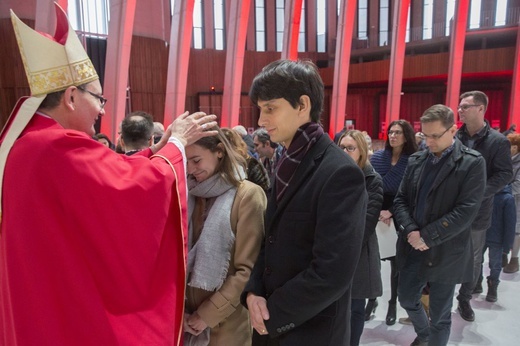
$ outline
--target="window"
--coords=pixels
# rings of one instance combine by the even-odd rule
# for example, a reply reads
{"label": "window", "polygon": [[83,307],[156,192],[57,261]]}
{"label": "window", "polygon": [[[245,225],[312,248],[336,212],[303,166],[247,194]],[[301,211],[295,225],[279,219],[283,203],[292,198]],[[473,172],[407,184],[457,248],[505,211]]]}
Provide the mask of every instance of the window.
{"label": "window", "polygon": [[423,39],[431,39],[433,36],[432,28],[433,26],[433,0],[424,0],[423,7]]}
{"label": "window", "polygon": [[380,8],[379,29],[380,29],[379,36],[379,44],[380,46],[384,46],[388,45],[389,39],[388,40],[389,34],[389,17],[390,13],[389,8],[389,0],[380,0]]}
{"label": "window", "polygon": [[109,8],[106,0],[74,0],[76,1],[69,1],[68,12],[69,21],[74,29],[90,36],[104,36],[108,35]]}
{"label": "window", "polygon": [[496,6],[495,24],[493,25],[498,26],[502,26],[506,24],[506,14],[507,10],[506,1],[497,1]]}
{"label": "window", "polygon": [[407,15],[407,21],[405,38],[405,42],[410,42],[410,35],[411,27],[410,29],[411,23],[411,3],[408,8]]}
{"label": "window", "polygon": [[202,17],[203,19],[203,14],[201,0],[195,0],[194,6],[193,19],[193,47],[197,49],[203,49],[203,22]]}
{"label": "window", "polygon": [[480,26],[480,20],[481,4],[481,0],[473,0],[471,1],[470,14],[470,18],[469,22],[470,26],[470,29],[479,28]]}
{"label": "window", "polygon": [[284,0],[276,0],[276,50],[280,52],[282,51],[283,42],[284,26],[284,17],[285,13],[284,8]]}
{"label": "window", "polygon": [[215,50],[224,50],[224,32],[225,28],[224,23],[224,7],[223,0],[213,0],[214,20],[215,44]]}
{"label": "window", "polygon": [[305,25],[305,12],[306,14],[305,7],[305,1],[303,1],[302,4],[300,22],[299,32],[298,41],[298,52],[305,52],[306,48],[306,44],[305,40],[306,36]]}
{"label": "window", "polygon": [[451,30],[451,21],[454,20],[456,0],[448,0],[447,2],[446,21],[446,36],[450,36]]}
{"label": "window", "polygon": [[326,1],[317,1],[317,12],[316,10],[317,16],[317,52],[326,52]]}
{"label": "window", "polygon": [[358,31],[357,35],[358,39],[366,39],[368,36],[368,1],[366,0],[359,0],[358,3]]}
{"label": "window", "polygon": [[255,21],[256,43],[256,51],[266,51],[266,30],[265,26],[266,22],[265,17],[265,0],[255,0]]}

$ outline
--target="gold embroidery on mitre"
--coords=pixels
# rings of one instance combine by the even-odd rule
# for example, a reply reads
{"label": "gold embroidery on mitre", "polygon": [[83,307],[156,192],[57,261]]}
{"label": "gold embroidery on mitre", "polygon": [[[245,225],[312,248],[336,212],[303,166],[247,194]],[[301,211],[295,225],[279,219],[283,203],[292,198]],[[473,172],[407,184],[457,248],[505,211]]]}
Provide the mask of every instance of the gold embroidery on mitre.
{"label": "gold embroidery on mitre", "polygon": [[55,2],[57,21],[66,21],[68,28],[66,43],[63,45],[40,34],[25,24],[11,11],[11,15],[13,26],[32,95],[39,96],[62,90],[73,85],[77,86],[91,82],[99,78],[94,67],[77,36],[70,24],[65,13],[61,7]]}
{"label": "gold embroidery on mitre", "polygon": [[46,71],[42,71],[30,73],[29,78],[29,83],[31,86],[31,93],[34,95],[46,94],[61,90],[71,85],[73,81],[68,65],[64,67],[59,67],[55,69]]}
{"label": "gold embroidery on mitre", "polygon": [[71,64],[71,66],[64,66],[49,70],[35,72],[31,72],[28,77],[31,88],[32,95],[37,95],[46,94],[61,90],[71,85],[78,85],[87,83],[94,80],[99,79],[91,61],[87,59],[83,61]]}
{"label": "gold embroidery on mitre", "polygon": [[88,82],[86,81],[92,81],[99,78],[92,63],[90,59],[86,59],[86,60],[71,64],[74,81],[83,84]]}

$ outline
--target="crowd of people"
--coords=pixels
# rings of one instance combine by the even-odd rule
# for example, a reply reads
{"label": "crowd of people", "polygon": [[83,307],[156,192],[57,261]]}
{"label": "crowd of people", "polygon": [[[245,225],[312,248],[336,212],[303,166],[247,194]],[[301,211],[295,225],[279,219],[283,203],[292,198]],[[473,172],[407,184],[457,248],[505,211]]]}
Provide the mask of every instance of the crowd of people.
{"label": "crowd of people", "polygon": [[[370,319],[382,294],[381,261],[390,261],[390,296],[385,324],[395,325],[397,302],[405,309],[417,335],[410,345],[447,345],[450,336],[452,307],[456,284],[461,284],[457,297],[459,317],[472,322],[476,318],[470,302],[474,293],[483,293],[483,253],[489,253],[486,301],[497,302],[501,271],[517,273],[520,244],[520,137],[512,126],[506,136],[491,128],[485,117],[489,99],[481,90],[462,93],[457,111],[463,126],[458,130],[453,110],[442,104],[433,105],[421,114],[421,131],[416,133],[407,120],[392,121],[386,131],[384,149],[374,151],[367,132],[344,129],[332,142],[319,122],[324,100],[324,86],[315,64],[307,61],[278,60],[267,65],[253,80],[249,96],[260,111],[259,129],[249,135],[243,126],[219,128],[214,115],[185,112],[166,128],[145,111],[128,114],[120,125],[119,138],[113,143],[107,135],[94,133],[94,123],[104,112],[105,100],[99,78],[60,7],[56,4],[59,28],[54,37],[39,35],[12,15],[27,74],[40,74],[35,65],[83,72],[44,83],[29,79],[32,96],[21,99],[0,138],[1,237],[0,242],[0,343],[6,345],[224,345],[228,346],[359,345],[366,320]],[[381,229],[390,229],[397,238],[390,245],[381,242]],[[46,60],[37,48],[50,45],[56,54]],[[382,247],[393,250],[381,256]]]}

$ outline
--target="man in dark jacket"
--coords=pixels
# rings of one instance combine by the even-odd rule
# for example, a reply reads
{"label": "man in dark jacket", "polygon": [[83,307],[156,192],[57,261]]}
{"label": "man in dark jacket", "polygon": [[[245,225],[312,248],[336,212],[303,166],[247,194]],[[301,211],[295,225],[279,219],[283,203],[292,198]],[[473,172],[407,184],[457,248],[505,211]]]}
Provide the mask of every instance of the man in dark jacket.
{"label": "man in dark jacket", "polygon": [[[502,191],[495,195],[493,204],[492,221],[490,228],[486,231],[486,240],[484,250],[484,254],[489,248],[489,263],[490,275],[487,277],[488,289],[486,300],[490,302],[496,302],[498,298],[497,290],[500,279],[503,249],[511,249],[514,241],[516,225],[516,207],[515,200],[512,194],[512,188],[509,183]],[[479,281],[483,280],[481,270]]]}
{"label": "man in dark jacket", "polygon": [[[472,277],[473,256],[470,239],[471,224],[479,209],[485,186],[485,161],[479,153],[464,146],[454,136],[457,131],[452,110],[444,105],[434,105],[425,111],[421,119],[422,129],[428,149],[415,153],[410,157],[407,169],[394,202],[394,215],[399,235],[397,247],[397,261],[400,272],[398,295],[401,305],[407,312],[414,326],[417,336],[412,345],[447,345],[451,327],[451,312],[454,290],[457,283],[465,282]],[[422,289],[428,281],[430,288],[430,322],[420,301]]]}
{"label": "man in dark jacket", "polygon": [[287,149],[282,156],[275,172],[274,185],[268,201],[265,224],[265,240],[242,297],[242,303],[248,307],[254,332],[253,345],[311,346],[320,345],[338,346],[350,344],[350,314],[351,284],[360,254],[365,222],[367,198],[363,173],[353,160],[331,141],[318,123],[323,104],[324,90],[323,83],[315,66],[310,62],[279,60],[268,65],[254,79],[250,93],[251,100],[260,108],[259,125],[265,128],[273,141],[283,144]]}
{"label": "man in dark jacket", "polygon": [[460,119],[464,124],[457,133],[457,137],[464,145],[481,153],[486,162],[486,188],[480,209],[472,225],[471,239],[473,247],[474,262],[472,279],[462,284],[457,297],[459,302],[458,310],[462,318],[467,321],[474,321],[475,315],[470,303],[473,293],[482,293],[481,285],[477,286],[482,264],[482,254],[486,237],[486,231],[491,223],[494,195],[503,189],[512,179],[512,167],[510,147],[510,143],[502,134],[491,128],[484,117],[488,104],[488,97],[482,91],[471,91],[461,94],[458,110]]}

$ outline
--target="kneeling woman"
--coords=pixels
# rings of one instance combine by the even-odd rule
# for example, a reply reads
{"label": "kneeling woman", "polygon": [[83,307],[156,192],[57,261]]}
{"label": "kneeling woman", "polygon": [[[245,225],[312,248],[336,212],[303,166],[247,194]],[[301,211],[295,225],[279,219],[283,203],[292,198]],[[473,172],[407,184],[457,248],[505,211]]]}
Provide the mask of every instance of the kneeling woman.
{"label": "kneeling woman", "polygon": [[185,314],[185,345],[250,345],[252,333],[247,311],[239,302],[240,295],[248,280],[259,251],[264,233],[264,215],[266,204],[265,192],[259,186],[245,180],[245,161],[230,145],[220,129],[217,136],[203,138],[186,148],[189,197],[189,236],[188,271]]}

